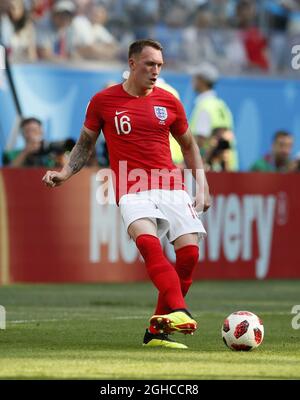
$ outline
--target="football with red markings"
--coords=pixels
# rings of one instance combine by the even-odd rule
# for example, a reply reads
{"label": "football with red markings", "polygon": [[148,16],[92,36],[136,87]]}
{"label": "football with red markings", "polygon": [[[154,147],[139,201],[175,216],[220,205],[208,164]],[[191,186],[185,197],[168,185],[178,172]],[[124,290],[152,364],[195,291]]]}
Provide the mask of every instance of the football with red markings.
{"label": "football with red markings", "polygon": [[256,348],[262,343],[264,336],[264,328],[262,320],[258,316],[251,312],[247,311],[236,311],[229,315],[224,321],[222,327],[222,337],[224,342],[227,347],[233,350],[238,351],[248,351],[252,350]]}

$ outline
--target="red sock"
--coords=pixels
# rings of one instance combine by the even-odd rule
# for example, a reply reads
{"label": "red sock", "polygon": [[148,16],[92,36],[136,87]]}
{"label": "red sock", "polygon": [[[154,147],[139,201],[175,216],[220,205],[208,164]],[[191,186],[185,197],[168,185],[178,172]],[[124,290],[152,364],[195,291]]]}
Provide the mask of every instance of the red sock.
{"label": "red sock", "polygon": [[181,288],[183,296],[185,297],[192,283],[192,275],[199,258],[199,249],[197,245],[188,245],[176,250],[176,264],[175,268],[180,279],[181,284]]}
{"label": "red sock", "polygon": [[173,309],[169,308],[165,301],[164,296],[163,296],[159,293],[157,301],[157,303],[155,311],[155,315],[161,315],[170,313],[172,310]]}
{"label": "red sock", "polygon": [[[181,248],[176,251],[176,266],[175,268],[180,280],[182,293],[184,297],[187,293],[192,283],[192,275],[194,268],[198,261],[199,257],[199,249],[197,245],[188,245]],[[164,300],[164,297],[159,293],[155,314],[157,315],[170,313],[172,310],[168,306]]]}
{"label": "red sock", "polygon": [[170,311],[174,309],[185,309],[186,305],[182,295],[180,281],[174,268],[164,255],[159,239],[152,235],[144,234],[137,237],[136,244],[145,261],[146,267],[150,278],[159,291],[159,294]]}

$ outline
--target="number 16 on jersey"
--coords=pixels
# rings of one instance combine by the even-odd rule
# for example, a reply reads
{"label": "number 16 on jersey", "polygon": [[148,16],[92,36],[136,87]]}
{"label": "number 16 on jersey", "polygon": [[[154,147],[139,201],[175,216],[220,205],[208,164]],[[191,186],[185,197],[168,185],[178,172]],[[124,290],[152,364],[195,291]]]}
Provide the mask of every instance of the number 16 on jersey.
{"label": "number 16 on jersey", "polygon": [[122,115],[119,119],[117,115],[114,118],[116,130],[118,135],[125,134],[129,134],[131,131],[131,124],[129,116],[125,115]]}

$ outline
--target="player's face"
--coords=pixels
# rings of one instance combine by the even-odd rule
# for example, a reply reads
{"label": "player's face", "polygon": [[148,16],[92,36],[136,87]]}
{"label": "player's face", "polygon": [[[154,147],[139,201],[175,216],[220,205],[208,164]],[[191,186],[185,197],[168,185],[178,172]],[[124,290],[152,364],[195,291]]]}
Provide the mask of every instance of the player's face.
{"label": "player's face", "polygon": [[154,87],[161,70],[163,63],[163,59],[161,51],[151,47],[145,47],[140,54],[133,57],[129,61],[131,68],[131,72],[133,75],[138,86],[144,89],[151,89]]}

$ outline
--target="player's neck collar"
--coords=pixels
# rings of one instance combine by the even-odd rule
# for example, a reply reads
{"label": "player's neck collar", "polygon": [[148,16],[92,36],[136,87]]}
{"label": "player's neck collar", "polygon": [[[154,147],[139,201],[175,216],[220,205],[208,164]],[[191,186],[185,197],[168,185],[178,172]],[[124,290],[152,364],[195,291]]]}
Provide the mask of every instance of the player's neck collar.
{"label": "player's neck collar", "polygon": [[134,92],[130,90],[127,85],[127,81],[126,81],[121,85],[123,89],[126,93],[127,94],[130,96],[135,98],[146,97],[152,94],[154,89],[155,89],[155,87],[148,92],[147,94],[143,95],[137,95],[133,93]]}

